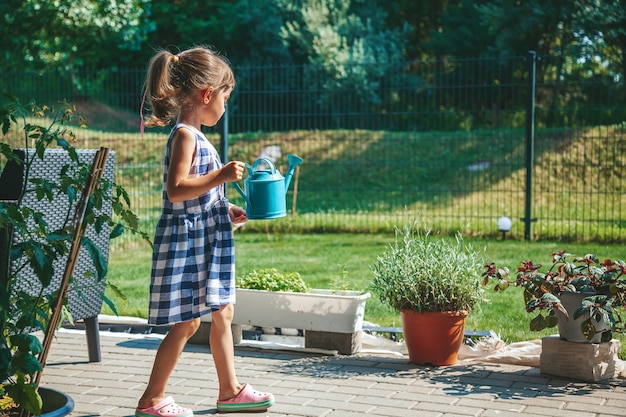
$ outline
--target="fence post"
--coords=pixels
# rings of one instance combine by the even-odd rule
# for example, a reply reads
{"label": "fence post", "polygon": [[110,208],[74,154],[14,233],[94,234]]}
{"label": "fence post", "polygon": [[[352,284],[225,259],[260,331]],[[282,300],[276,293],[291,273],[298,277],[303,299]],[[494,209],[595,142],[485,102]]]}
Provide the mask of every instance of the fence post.
{"label": "fence post", "polygon": [[526,179],[525,202],[525,214],[524,221],[525,225],[524,236],[525,240],[531,240],[531,225],[533,221],[532,214],[532,187],[534,160],[535,118],[535,100],[536,78],[536,55],[535,51],[529,51],[527,56],[528,72],[528,99],[526,113]]}
{"label": "fence post", "polygon": [[[228,156],[228,107],[226,104],[224,114],[221,121],[220,138],[220,151],[223,164],[229,163]],[[228,197],[227,193],[228,191],[227,184],[224,184],[224,197],[226,198]]]}

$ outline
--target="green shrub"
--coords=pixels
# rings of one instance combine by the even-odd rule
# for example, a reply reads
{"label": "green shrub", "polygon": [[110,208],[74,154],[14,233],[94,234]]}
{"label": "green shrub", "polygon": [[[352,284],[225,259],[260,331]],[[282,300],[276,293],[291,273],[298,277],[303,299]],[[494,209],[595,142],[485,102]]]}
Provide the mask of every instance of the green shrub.
{"label": "green shrub", "polygon": [[237,284],[237,288],[273,291],[280,291],[299,292],[301,293],[308,292],[309,288],[298,272],[280,272],[275,268],[265,268],[267,269],[254,270],[240,278]]}

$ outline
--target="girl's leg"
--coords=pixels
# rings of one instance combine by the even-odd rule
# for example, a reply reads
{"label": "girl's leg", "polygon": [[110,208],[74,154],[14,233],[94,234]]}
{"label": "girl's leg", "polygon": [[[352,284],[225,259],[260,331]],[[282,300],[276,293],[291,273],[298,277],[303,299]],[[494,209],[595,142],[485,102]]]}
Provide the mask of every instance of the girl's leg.
{"label": "girl's leg", "polygon": [[217,405],[218,412],[234,412],[257,411],[265,410],[273,405],[275,401],[272,393],[256,392],[249,384],[241,385],[237,378],[234,365],[234,346],[231,325],[234,313],[234,305],[222,305],[220,310],[212,313],[212,322],[210,334],[210,345],[218,376],[219,390]]}
{"label": "girl's leg", "polygon": [[140,408],[150,407],[157,404],[165,398],[165,389],[170,376],[187,342],[195,333],[200,325],[200,318],[189,321],[175,324],[161,343],[156,354],[150,378],[147,387],[139,401],[138,406]]}
{"label": "girl's leg", "polygon": [[216,368],[219,385],[219,393],[218,398],[220,401],[229,399],[241,392],[242,386],[238,381],[235,370],[234,359],[234,344],[231,326],[234,313],[234,305],[223,305],[219,310],[212,313],[212,319],[210,335],[210,346]]}

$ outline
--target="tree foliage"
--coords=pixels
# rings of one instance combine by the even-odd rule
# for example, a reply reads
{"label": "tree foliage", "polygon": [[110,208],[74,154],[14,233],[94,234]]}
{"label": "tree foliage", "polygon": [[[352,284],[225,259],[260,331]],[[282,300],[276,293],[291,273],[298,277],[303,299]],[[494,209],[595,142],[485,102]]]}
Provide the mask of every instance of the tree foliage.
{"label": "tree foliage", "polygon": [[560,0],[452,0],[445,1],[381,0],[174,0],[118,0],[5,0],[0,5],[0,16],[5,35],[0,38],[4,59],[3,68],[42,68],[90,65],[97,66],[132,64],[147,59],[156,48],[182,49],[197,44],[213,45],[239,62],[260,63],[327,61],[325,66],[334,61],[383,59],[400,57],[409,60],[449,55],[460,56],[486,54],[525,54],[530,48],[540,54],[561,53],[572,44],[585,43],[609,50],[622,67],[626,48],[626,0],[578,0],[567,2]]}
{"label": "tree foliage", "polygon": [[105,66],[118,63],[140,48],[148,26],[142,24],[142,17],[148,0],[7,0],[0,3],[0,15],[2,19],[4,36],[0,42],[6,63],[11,67],[18,68],[46,69],[55,68],[65,69],[86,66]]}
{"label": "tree foliage", "polygon": [[[332,113],[338,108],[357,111],[390,111],[382,105],[381,91],[398,96],[391,73],[410,78],[409,83],[417,89],[456,77],[478,87],[501,84],[522,75],[504,67],[496,75],[459,64],[451,71],[439,71],[439,79],[421,80],[414,70],[421,62],[481,56],[498,57],[524,56],[532,49],[542,58],[538,65],[539,80],[552,83],[552,91],[542,92],[551,99],[550,108],[567,105],[563,100],[587,96],[582,90],[565,98],[560,97],[560,88],[565,79],[602,78],[609,92],[615,82],[623,82],[626,72],[626,0],[423,0],[204,0],[4,0],[0,5],[0,19],[5,35],[0,38],[1,55],[0,70],[55,70],[68,75],[78,98],[90,83],[106,89],[102,80],[110,69],[122,66],[143,67],[157,49],[182,50],[195,45],[210,45],[223,52],[238,69],[238,77],[241,82],[267,82],[272,88],[267,95],[269,100],[291,109],[314,109]],[[269,71],[261,73],[251,70],[254,66],[267,65],[299,65],[290,80]],[[450,109],[458,109],[459,104],[475,109],[499,106],[486,96],[469,103],[452,103]],[[310,91],[320,91],[319,95],[294,94],[286,100],[275,91],[299,91],[302,87],[295,82],[307,85]],[[97,81],[81,80],[76,70],[87,67],[100,70]],[[317,75],[307,76],[307,67]],[[440,103],[432,102],[434,112]]]}
{"label": "tree foliage", "polygon": [[[406,43],[406,32],[387,29],[375,16],[385,15],[382,10],[362,16],[357,13],[360,8],[353,8],[352,0],[306,0],[298,2],[283,0],[282,7],[291,17],[281,29],[281,36],[290,47],[296,57],[317,68],[322,69],[327,76],[322,87],[326,91],[353,91],[359,93],[361,103],[377,103],[381,100],[375,92],[390,68],[404,59],[402,52]],[[333,102],[332,97],[325,96],[325,101]]]}

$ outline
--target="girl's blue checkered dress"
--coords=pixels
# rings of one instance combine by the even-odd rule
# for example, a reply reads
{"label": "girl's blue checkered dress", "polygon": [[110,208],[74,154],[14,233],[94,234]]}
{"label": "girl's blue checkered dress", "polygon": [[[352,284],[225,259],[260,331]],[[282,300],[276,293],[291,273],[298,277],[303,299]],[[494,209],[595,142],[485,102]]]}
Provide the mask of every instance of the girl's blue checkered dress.
{"label": "girl's blue checkered dress", "polygon": [[192,127],[178,123],[173,129],[168,140],[165,154],[162,214],[156,228],[152,264],[149,311],[149,324],[159,325],[187,321],[219,309],[222,304],[235,304],[235,265],[233,232],[228,210],[229,205],[223,194],[223,186],[217,187],[194,199],[183,202],[172,203],[168,200],[165,187],[170,160],[170,146],[175,131],[180,128],[187,128],[196,134],[196,150],[189,177],[199,177],[211,171],[221,168],[222,164],[217,151],[201,132]]}

